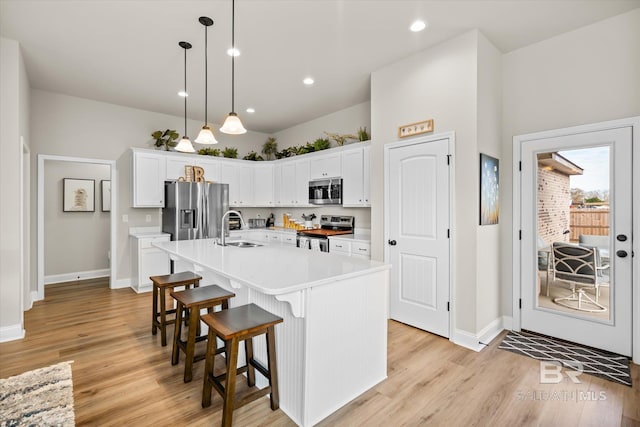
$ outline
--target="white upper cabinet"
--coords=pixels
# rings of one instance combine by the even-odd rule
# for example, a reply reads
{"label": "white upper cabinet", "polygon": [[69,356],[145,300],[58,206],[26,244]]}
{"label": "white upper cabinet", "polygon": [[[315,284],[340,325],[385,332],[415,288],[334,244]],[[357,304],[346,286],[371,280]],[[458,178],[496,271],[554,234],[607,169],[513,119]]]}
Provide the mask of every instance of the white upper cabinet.
{"label": "white upper cabinet", "polygon": [[354,207],[370,206],[370,145],[362,146],[342,152],[343,177],[343,206]]}
{"label": "white upper cabinet", "polygon": [[193,158],[176,158],[168,157],[166,160],[166,180],[176,180],[181,177],[185,177],[186,174],[185,169],[186,166],[192,166],[196,163]]}
{"label": "white upper cabinet", "polygon": [[295,206],[297,198],[296,191],[296,163],[292,162],[282,163],[280,169],[280,175],[278,184],[279,190],[278,201],[280,205],[284,207],[291,206]]}
{"label": "white upper cabinet", "polygon": [[334,154],[318,156],[310,159],[310,179],[316,179],[340,177],[342,173],[341,160],[341,155],[339,154]]}
{"label": "white upper cabinet", "polygon": [[261,162],[261,163],[253,166],[253,201],[255,206],[265,206],[270,207],[275,205],[274,200],[274,169],[272,164]]}
{"label": "white upper cabinet", "polygon": [[310,169],[310,160],[300,160],[295,163],[296,176],[294,181],[296,200],[295,206],[309,206],[309,191]]}
{"label": "white upper cabinet", "polygon": [[212,181],[216,183],[220,182],[220,161],[212,158],[206,158],[206,156],[202,156],[204,158],[196,160],[196,165],[203,168],[205,181]]}
{"label": "white upper cabinet", "polygon": [[222,163],[220,169],[220,182],[229,184],[229,205],[232,207],[245,207],[254,205],[254,193],[253,164],[246,164],[250,162],[236,161],[228,161]]}
{"label": "white upper cabinet", "polygon": [[371,145],[366,145],[363,150],[363,184],[364,200],[365,206],[371,206],[371,186],[370,182],[371,166],[371,162],[370,157]]}
{"label": "white upper cabinet", "polygon": [[152,152],[143,152],[133,151],[132,168],[132,207],[148,208],[153,207],[164,207],[164,184],[166,173],[166,155]]}
{"label": "white upper cabinet", "polygon": [[364,206],[364,200],[363,165],[363,148],[356,149],[342,152],[342,158],[343,172],[342,176],[343,180],[342,186],[343,192],[343,206]]}

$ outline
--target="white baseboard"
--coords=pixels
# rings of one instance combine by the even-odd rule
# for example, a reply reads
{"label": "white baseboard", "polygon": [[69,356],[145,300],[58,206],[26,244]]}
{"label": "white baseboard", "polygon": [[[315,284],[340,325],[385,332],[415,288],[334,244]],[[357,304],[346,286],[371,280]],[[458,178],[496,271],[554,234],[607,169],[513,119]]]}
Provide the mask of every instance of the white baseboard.
{"label": "white baseboard", "polygon": [[137,294],[150,292],[153,290],[153,286],[151,282],[147,284],[139,285],[131,285],[131,287]]}
{"label": "white baseboard", "polygon": [[489,324],[478,333],[479,339],[479,343],[485,346],[491,343],[504,329],[503,317],[497,318]]}
{"label": "white baseboard", "polygon": [[50,284],[80,280],[99,278],[103,277],[107,277],[111,274],[109,269],[101,269],[99,270],[95,270],[80,272],[75,272],[62,274],[52,275],[45,276],[44,284],[46,285]]}
{"label": "white baseboard", "polygon": [[4,327],[0,327],[0,342],[5,342],[23,339],[25,335],[25,331],[21,324],[17,324],[13,325]]}
{"label": "white baseboard", "polygon": [[469,332],[460,330],[455,330],[450,338],[453,343],[477,352],[481,351],[485,347],[482,345],[480,345],[478,336]]}
{"label": "white baseboard", "polygon": [[[472,350],[478,352],[485,348],[488,344],[500,334],[504,329],[511,329],[512,317],[503,316],[496,319],[490,323],[479,332],[476,334],[461,330],[455,330],[450,339],[453,343]],[[507,322],[509,324],[508,328],[506,326]]]}

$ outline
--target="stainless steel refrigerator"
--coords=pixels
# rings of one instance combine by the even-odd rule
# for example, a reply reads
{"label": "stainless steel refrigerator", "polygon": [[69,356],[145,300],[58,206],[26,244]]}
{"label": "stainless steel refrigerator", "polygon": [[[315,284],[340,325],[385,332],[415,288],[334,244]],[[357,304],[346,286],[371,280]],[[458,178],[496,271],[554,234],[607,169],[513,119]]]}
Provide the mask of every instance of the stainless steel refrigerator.
{"label": "stainless steel refrigerator", "polygon": [[162,213],[162,232],[171,233],[171,240],[183,240],[207,238],[220,238],[221,219],[229,207],[229,193],[228,184],[193,182],[166,181],[165,186],[165,206]]}

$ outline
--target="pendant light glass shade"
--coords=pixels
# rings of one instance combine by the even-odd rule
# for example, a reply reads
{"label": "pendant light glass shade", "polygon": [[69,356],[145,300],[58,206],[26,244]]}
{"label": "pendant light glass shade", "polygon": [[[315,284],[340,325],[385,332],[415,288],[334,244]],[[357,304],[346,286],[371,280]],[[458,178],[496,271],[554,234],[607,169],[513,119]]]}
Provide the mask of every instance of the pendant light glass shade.
{"label": "pendant light glass shade", "polygon": [[[221,132],[234,135],[243,134],[247,132],[238,116],[235,112],[234,106],[235,90],[235,69],[234,67],[235,55],[231,55],[232,63],[232,108],[225,121],[220,129]],[[232,50],[235,51],[235,0],[232,0]]]}
{"label": "pendant light glass shade", "polygon": [[[182,138],[176,147],[175,150],[179,152],[193,153],[195,150],[192,144],[187,135],[187,95],[184,98],[184,133]],[[179,46],[184,49],[184,92],[187,93],[187,70],[186,51],[193,46],[188,42],[182,41],[179,42]]]}
{"label": "pendant light glass shade", "polygon": [[187,136],[185,134],[174,149],[179,152],[191,153],[195,152],[195,150],[191,142]]}
{"label": "pendant light glass shade", "polygon": [[220,131],[228,134],[237,135],[246,133],[248,131],[244,128],[240,119],[235,112],[231,112],[227,117],[223,125],[220,129]]}
{"label": "pendant light glass shade", "polygon": [[213,25],[214,21],[210,18],[204,16],[199,18],[199,22],[204,26],[205,30],[205,102],[205,123],[194,142],[205,145],[217,144],[218,143],[211,129],[208,125],[208,47],[207,28]]}
{"label": "pendant light glass shade", "polygon": [[208,144],[217,144],[218,142],[215,137],[209,126],[205,125],[204,125],[200,131],[199,136],[198,134],[197,138],[193,141],[199,144],[207,145]]}

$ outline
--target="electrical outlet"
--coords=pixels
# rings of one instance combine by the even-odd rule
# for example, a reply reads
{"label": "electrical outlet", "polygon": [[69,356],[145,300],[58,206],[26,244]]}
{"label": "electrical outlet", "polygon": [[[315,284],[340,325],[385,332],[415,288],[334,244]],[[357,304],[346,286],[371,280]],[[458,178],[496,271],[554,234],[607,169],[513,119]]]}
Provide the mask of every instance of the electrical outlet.
{"label": "electrical outlet", "polygon": [[146,215],[146,222],[151,222],[151,215]]}
{"label": "electrical outlet", "polygon": [[128,216],[129,215],[125,214],[123,215],[122,216],[122,222],[127,223],[128,221]]}

